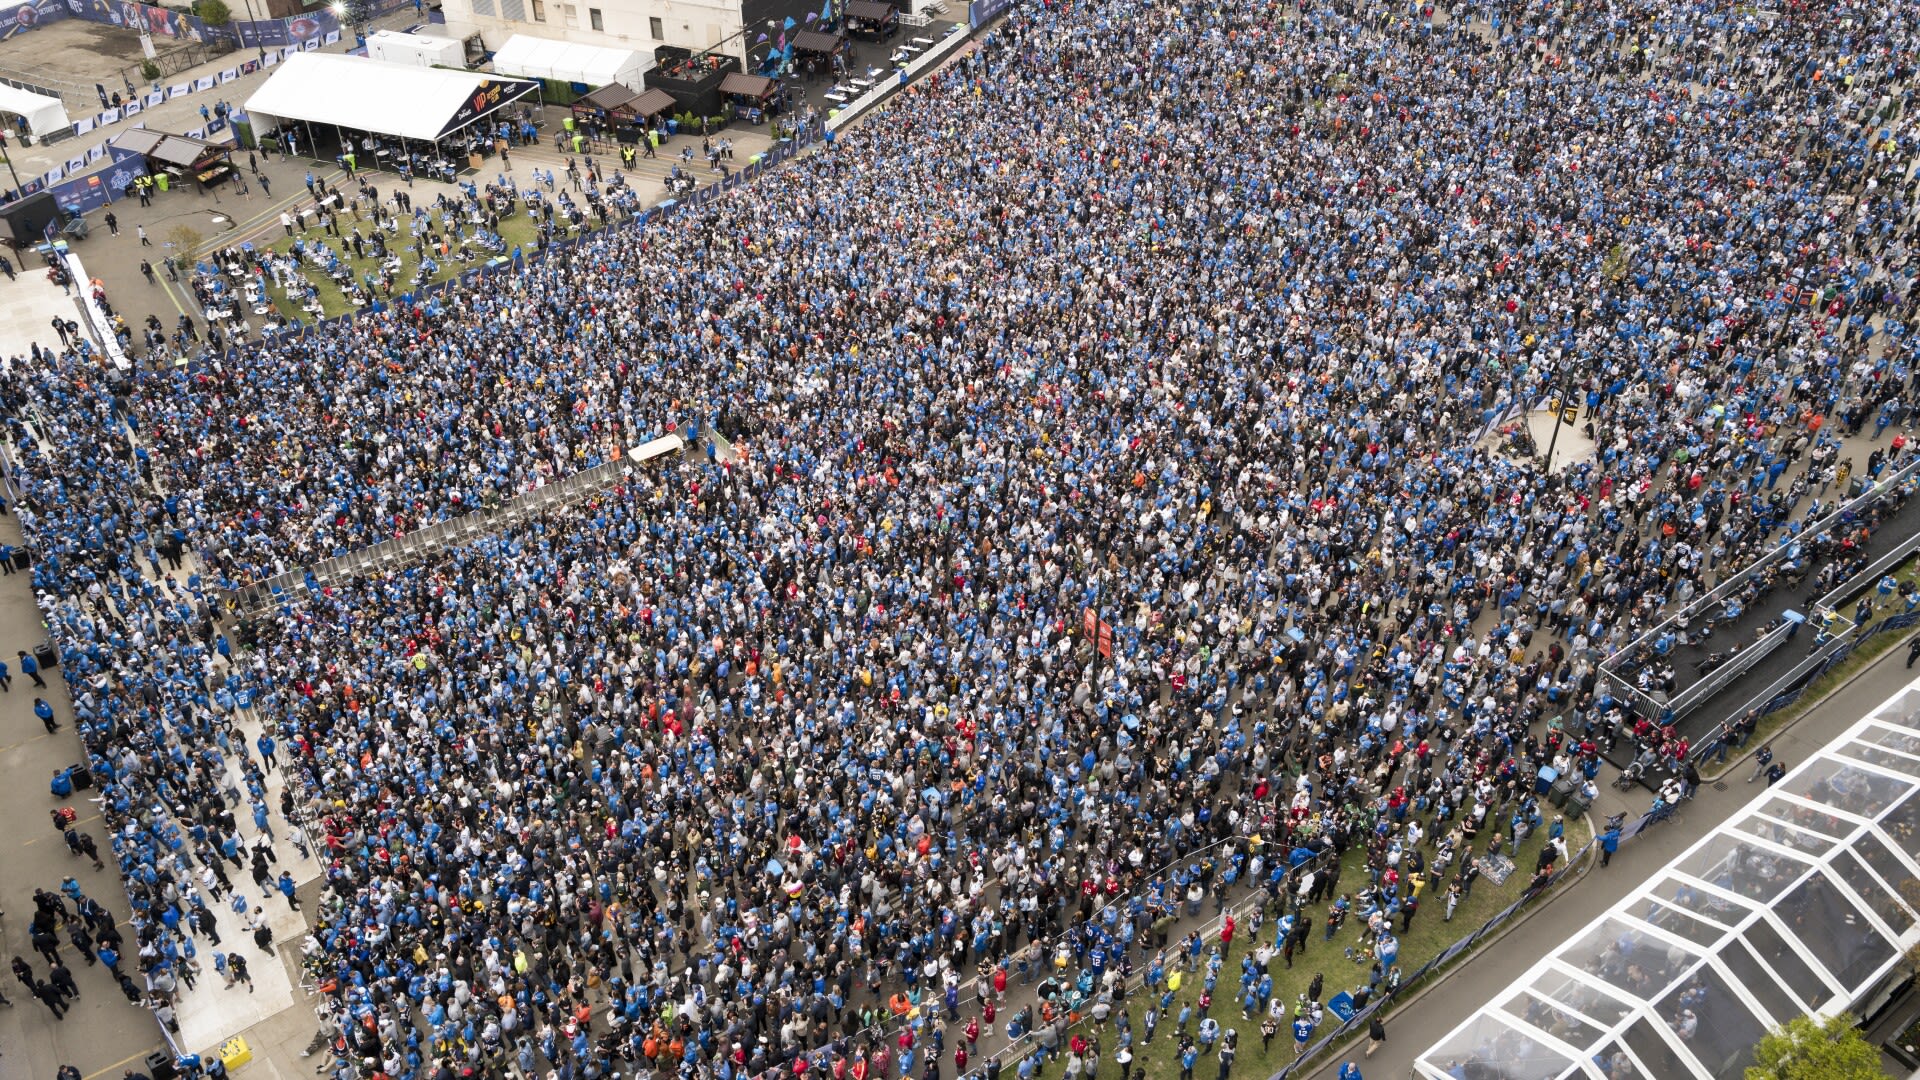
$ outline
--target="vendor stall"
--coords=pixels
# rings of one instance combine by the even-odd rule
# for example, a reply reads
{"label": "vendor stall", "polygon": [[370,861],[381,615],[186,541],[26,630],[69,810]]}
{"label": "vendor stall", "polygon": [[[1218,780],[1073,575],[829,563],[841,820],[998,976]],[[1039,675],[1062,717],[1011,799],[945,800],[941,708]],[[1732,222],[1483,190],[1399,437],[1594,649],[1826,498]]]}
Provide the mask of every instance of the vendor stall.
{"label": "vendor stall", "polygon": [[780,84],[771,78],[731,72],[721,83],[719,89],[728,106],[737,118],[756,124],[763,123],[766,117],[779,111],[781,101]]}
{"label": "vendor stall", "polygon": [[236,173],[231,161],[232,147],[191,137],[142,128],[125,132],[109,140],[109,145],[143,156],[149,175],[170,177],[174,185],[191,184],[197,188],[204,188],[223,182]]}
{"label": "vendor stall", "polygon": [[844,34],[813,31],[801,31],[794,35],[792,42],[796,60],[802,63],[809,59],[817,60],[821,70],[831,71],[834,57],[845,55],[852,45]]}
{"label": "vendor stall", "polygon": [[846,31],[853,36],[866,40],[884,40],[891,37],[898,29],[898,13],[894,4],[867,0],[849,0],[844,9]]}

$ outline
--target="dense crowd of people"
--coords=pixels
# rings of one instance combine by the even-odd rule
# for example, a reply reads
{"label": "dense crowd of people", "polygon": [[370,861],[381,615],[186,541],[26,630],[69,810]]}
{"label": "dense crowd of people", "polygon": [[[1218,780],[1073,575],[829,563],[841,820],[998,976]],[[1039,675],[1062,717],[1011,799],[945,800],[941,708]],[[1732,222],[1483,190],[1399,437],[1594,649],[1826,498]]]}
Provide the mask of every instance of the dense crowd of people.
{"label": "dense crowd of people", "polygon": [[[219,362],[119,375],[73,349],[20,358],[1,381],[22,463],[21,516],[135,911],[141,970],[166,977],[192,945],[195,886],[283,818],[306,823],[325,878],[311,963],[337,1006],[339,1077],[422,1077],[508,1060],[561,1077],[973,1072],[1001,1066],[927,1017],[992,1026],[1009,978],[1047,966],[1089,1001],[1179,959],[1162,923],[1264,885],[1278,964],[1320,925],[1376,958],[1367,987],[1392,981],[1393,924],[1412,898],[1470,891],[1478,858],[1545,824],[1532,792],[1541,765],[1591,777],[1608,736],[1667,745],[1660,727],[1595,697],[1596,664],[1779,535],[1836,507],[1842,472],[1878,474],[1910,461],[1913,117],[1904,80],[1914,12],[1841,4],[1762,15],[1649,2],[1453,10],[1374,2],[1178,6],[1021,4],[978,50],[819,152],[704,210],[610,230],[496,276]],[[618,487],[386,575],[337,585],[261,618],[236,652],[216,619],[215,590],[302,565],[579,472],[655,435],[716,425],[738,453],[637,467]],[[1563,397],[1595,449],[1557,472],[1506,442],[1503,415]],[[1057,1050],[1066,1014],[1006,1016]],[[278,760],[298,792],[269,807],[263,776]],[[1339,887],[1338,855],[1358,848],[1367,872]],[[1251,970],[1235,1001],[1271,1011]],[[881,1041],[875,1023],[893,1014],[923,1021]]]}

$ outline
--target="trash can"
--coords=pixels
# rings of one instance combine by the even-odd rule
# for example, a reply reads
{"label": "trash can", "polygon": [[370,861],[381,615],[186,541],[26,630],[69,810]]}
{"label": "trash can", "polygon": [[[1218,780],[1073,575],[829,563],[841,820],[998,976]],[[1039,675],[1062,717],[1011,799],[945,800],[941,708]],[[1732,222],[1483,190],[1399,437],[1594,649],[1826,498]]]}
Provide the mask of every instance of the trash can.
{"label": "trash can", "polygon": [[15,550],[12,557],[13,565],[16,570],[29,570],[32,564],[32,553],[24,547]]}
{"label": "trash can", "polygon": [[1589,805],[1584,795],[1576,792],[1569,795],[1564,806],[1567,815],[1571,817],[1585,816]]}
{"label": "trash can", "polygon": [[58,666],[58,655],[50,643],[43,643],[35,648],[34,655],[39,667],[44,671]]}
{"label": "trash can", "polygon": [[1537,775],[1535,791],[1535,795],[1546,795],[1554,783],[1559,777],[1558,771],[1551,766],[1542,766]]}
{"label": "trash can", "polygon": [[1564,807],[1575,789],[1571,778],[1561,777],[1553,782],[1549,790],[1549,800],[1554,807]]}
{"label": "trash can", "polygon": [[173,1080],[177,1075],[174,1058],[171,1053],[164,1049],[150,1052],[144,1060],[145,1072],[152,1080]]}

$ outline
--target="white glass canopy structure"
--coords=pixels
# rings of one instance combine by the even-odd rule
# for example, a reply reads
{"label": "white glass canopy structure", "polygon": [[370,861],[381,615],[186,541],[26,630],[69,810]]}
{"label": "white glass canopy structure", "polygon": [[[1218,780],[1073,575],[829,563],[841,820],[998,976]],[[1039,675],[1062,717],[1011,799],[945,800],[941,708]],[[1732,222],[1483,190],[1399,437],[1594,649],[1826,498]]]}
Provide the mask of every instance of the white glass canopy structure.
{"label": "white glass canopy structure", "polygon": [[1902,954],[1920,939],[1915,905],[1920,902],[1920,681],[1916,681],[1802,764],[1587,927],[1577,932],[1415,1061],[1415,1075],[1430,1080],[1498,1080],[1738,1078],[1752,1061],[1751,1049],[1769,1027],[1804,1013],[1824,1015],[1858,1009],[1899,980]]}

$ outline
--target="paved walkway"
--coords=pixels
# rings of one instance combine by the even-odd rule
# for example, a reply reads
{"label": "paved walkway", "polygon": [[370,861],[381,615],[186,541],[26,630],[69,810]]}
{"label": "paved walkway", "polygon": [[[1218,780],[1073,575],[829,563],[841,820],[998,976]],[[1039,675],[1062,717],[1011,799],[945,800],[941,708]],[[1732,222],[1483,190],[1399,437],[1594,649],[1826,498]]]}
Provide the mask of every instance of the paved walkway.
{"label": "paved walkway", "polygon": [[[32,649],[46,638],[27,574],[0,575],[0,653],[14,673],[11,690],[0,694],[0,771],[10,782],[0,786],[0,818],[11,826],[0,835],[0,909],[8,914],[0,923],[0,957],[26,956],[43,979],[48,965],[32,951],[26,940],[34,888],[57,889],[64,876],[73,875],[84,890],[124,921],[131,911],[112,863],[98,872],[84,859],[69,854],[58,832],[51,827],[49,811],[65,804],[76,808],[79,828],[91,834],[105,855],[110,847],[97,808],[82,791],[61,799],[51,795],[48,782],[54,771],[80,761],[83,753],[73,727],[70,699],[59,670],[44,673],[49,688],[40,691],[18,673],[15,650]],[[63,1063],[75,1065],[88,1080],[113,1079],[161,1044],[160,1027],[148,1012],[128,1004],[103,968],[86,966],[71,946],[61,949],[83,994],[65,1020],[58,1022],[8,974],[1,989],[15,1004],[0,1008],[0,1080],[49,1080]],[[49,735],[31,713],[36,694],[52,704],[62,729]],[[16,518],[0,515],[0,543],[22,543]],[[18,283],[0,282],[0,309],[13,303],[26,278]],[[10,319],[0,339],[9,350],[15,337]],[[123,921],[121,931],[131,940],[133,931]]]}
{"label": "paved walkway", "polygon": [[18,267],[16,279],[10,282],[0,278],[0,359],[31,354],[34,342],[50,347],[58,345],[58,337],[51,325],[55,317],[81,322],[84,328],[75,296],[48,281],[46,266],[34,255],[31,266]]}
{"label": "paved walkway", "polygon": [[[44,173],[113,136],[140,126],[166,132],[183,133],[206,126],[198,108],[223,99],[240,107],[275,69],[269,68],[207,91],[172,99],[121,122],[48,145],[12,148],[13,163],[24,180]],[[62,81],[88,84],[99,81],[111,92],[125,90],[119,71],[128,64],[124,53],[99,55],[96,72],[89,74],[84,61],[85,50],[75,46],[108,35],[131,42],[133,57],[140,55],[136,32],[70,19],[16,36],[0,45],[0,67],[25,73],[47,69],[46,57],[59,58]],[[162,83],[173,85],[220,74],[258,56],[256,50],[238,50],[164,77]],[[411,6],[373,21],[367,29],[398,28],[419,21]],[[75,102],[62,96],[74,121],[89,115],[99,102]],[[344,52],[354,46],[352,36],[343,33],[341,40],[321,51]],[[140,90],[151,89],[135,80]]]}

